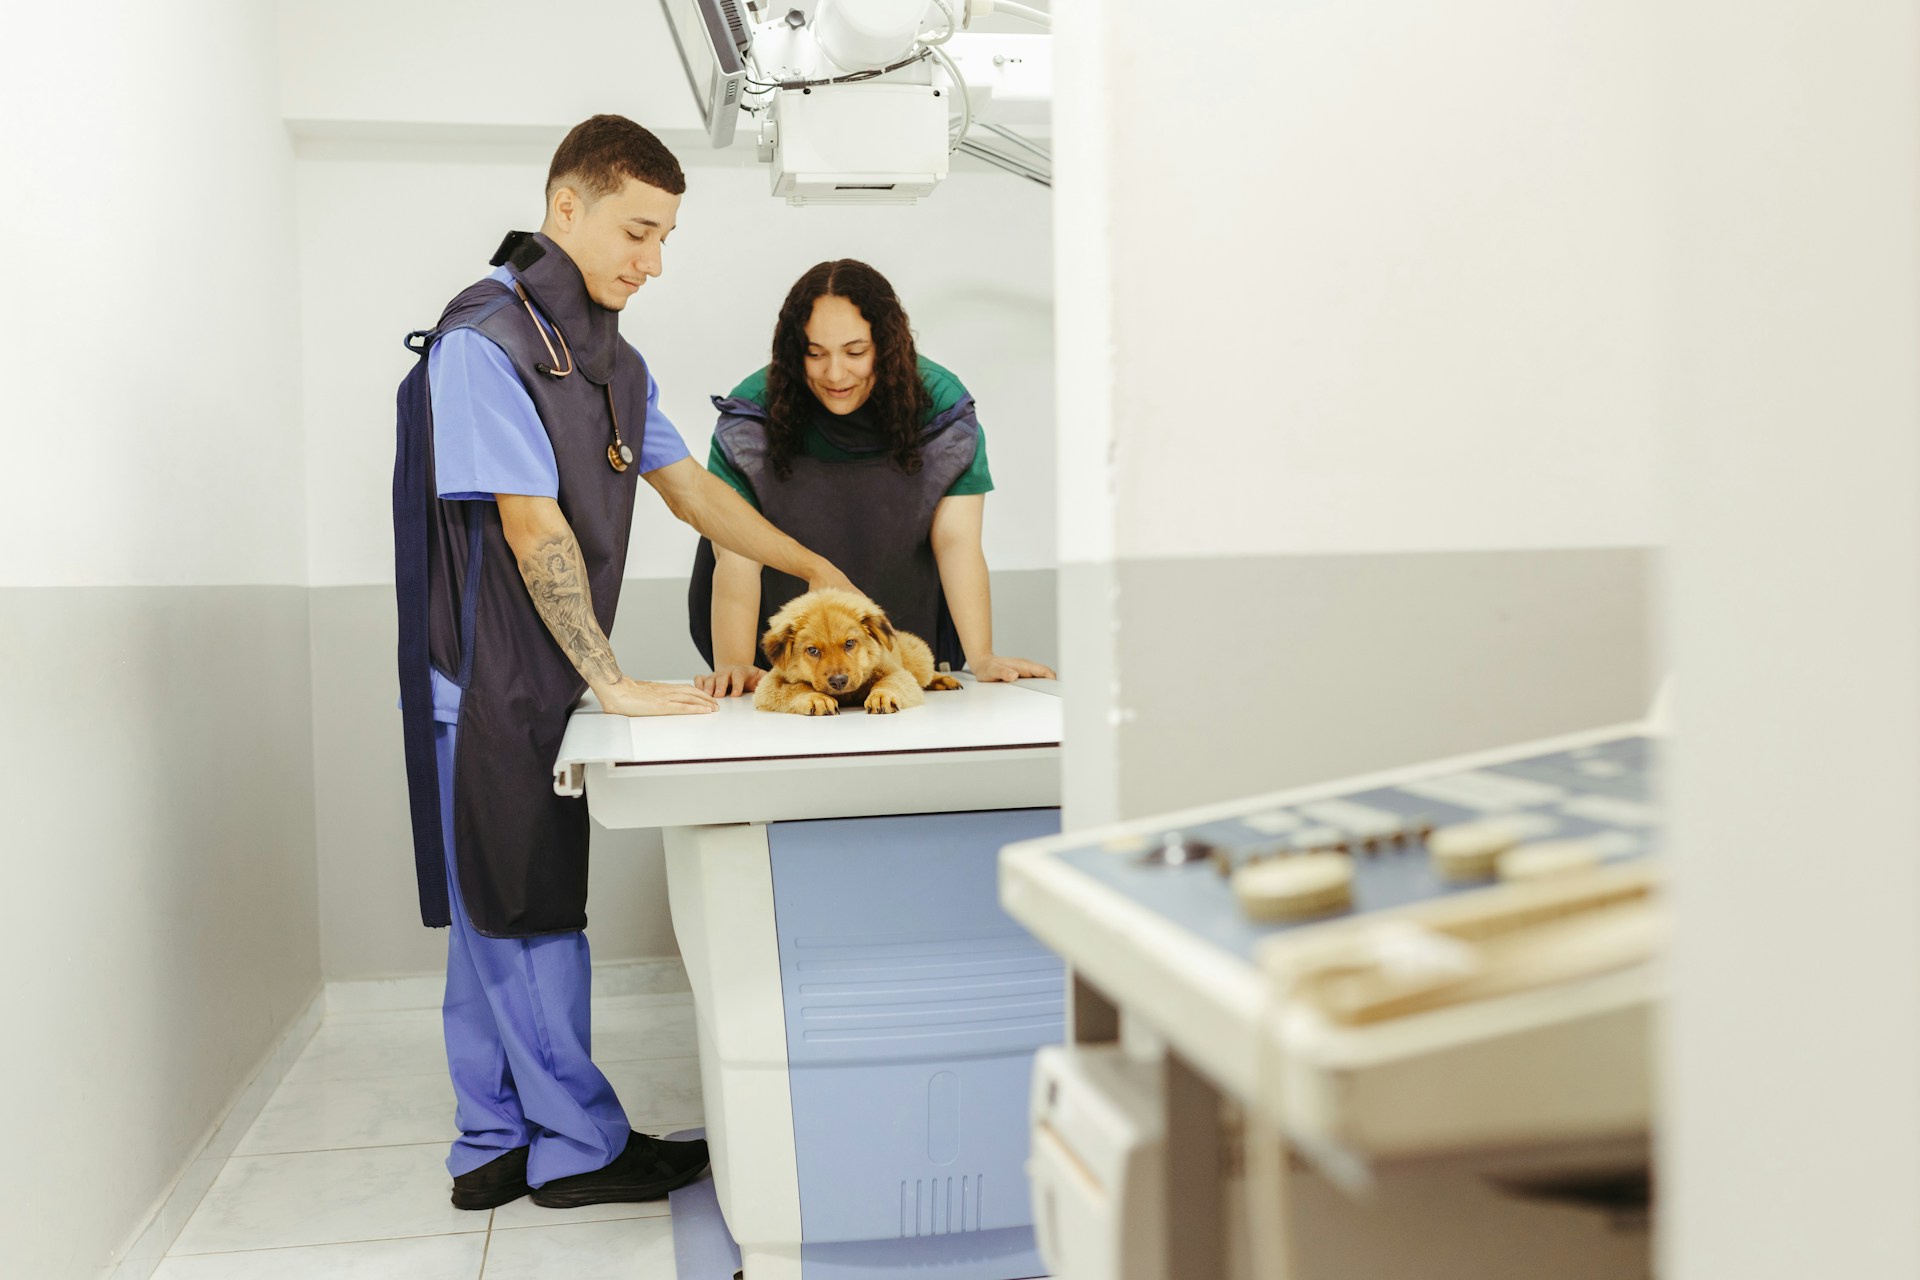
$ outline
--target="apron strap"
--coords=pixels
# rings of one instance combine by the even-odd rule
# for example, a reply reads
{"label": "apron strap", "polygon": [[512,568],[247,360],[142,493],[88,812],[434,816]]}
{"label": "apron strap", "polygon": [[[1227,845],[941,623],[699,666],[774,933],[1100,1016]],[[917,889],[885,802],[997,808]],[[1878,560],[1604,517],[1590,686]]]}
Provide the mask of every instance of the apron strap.
{"label": "apron strap", "polygon": [[427,353],[431,340],[421,344],[416,365],[403,381],[398,394],[397,434],[393,492],[396,600],[398,608],[398,664],[406,774],[421,918],[426,927],[446,927],[451,921],[433,714],[429,641],[430,627],[429,564],[433,494],[430,394]]}

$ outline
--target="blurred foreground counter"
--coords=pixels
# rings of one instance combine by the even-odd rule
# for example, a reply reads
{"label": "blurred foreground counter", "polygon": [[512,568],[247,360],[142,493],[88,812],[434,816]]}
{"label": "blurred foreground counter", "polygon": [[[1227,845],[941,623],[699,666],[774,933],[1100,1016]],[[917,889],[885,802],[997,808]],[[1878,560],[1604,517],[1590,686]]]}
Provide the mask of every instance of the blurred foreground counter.
{"label": "blurred foreground counter", "polygon": [[1069,965],[1069,1044],[1039,1054],[1031,1106],[1034,1188],[1043,1257],[1061,1280],[1329,1280],[1392,1275],[1434,1280],[1625,1278],[1650,1275],[1648,1145],[1653,1099],[1650,1045],[1664,923],[1652,782],[1660,739],[1639,723],[1018,845],[1001,855],[1002,905]]}

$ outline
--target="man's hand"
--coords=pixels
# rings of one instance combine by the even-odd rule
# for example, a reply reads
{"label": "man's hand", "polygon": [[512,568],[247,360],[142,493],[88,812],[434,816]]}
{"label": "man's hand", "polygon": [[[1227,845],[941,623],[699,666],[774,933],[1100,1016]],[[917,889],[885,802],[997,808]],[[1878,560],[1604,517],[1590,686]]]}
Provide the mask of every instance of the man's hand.
{"label": "man's hand", "polygon": [[711,674],[704,674],[695,678],[694,685],[701,692],[717,697],[732,697],[752,693],[757,687],[765,672],[753,664],[722,665]]}
{"label": "man's hand", "polygon": [[808,581],[813,590],[828,587],[856,590],[842,572],[767,521],[764,516],[733,489],[690,458],[684,458],[642,476],[658,492],[675,516],[711,540],[716,548]]}
{"label": "man's hand", "polygon": [[1038,678],[1053,679],[1057,678],[1053,670],[1041,664],[1023,659],[989,654],[977,661],[969,661],[969,668],[977,680],[983,682],[1015,682],[1022,678]]}
{"label": "man's hand", "polygon": [[858,588],[836,567],[823,559],[808,575],[809,590],[838,589],[861,594]]}
{"label": "man's hand", "polygon": [[633,717],[712,713],[719,705],[710,697],[689,685],[638,681],[623,677],[618,683],[596,692],[604,710],[609,713]]}

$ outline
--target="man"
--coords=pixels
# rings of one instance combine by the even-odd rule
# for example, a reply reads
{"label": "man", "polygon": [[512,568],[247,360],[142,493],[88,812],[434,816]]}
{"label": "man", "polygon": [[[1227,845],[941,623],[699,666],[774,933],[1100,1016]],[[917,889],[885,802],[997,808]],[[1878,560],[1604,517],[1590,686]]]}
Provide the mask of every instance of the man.
{"label": "man", "polygon": [[555,796],[550,772],[571,707],[589,687],[607,711],[634,716],[712,712],[714,700],[689,686],[642,682],[624,675],[609,645],[639,477],[644,477],[675,514],[718,544],[822,586],[850,584],[833,566],[784,535],[693,460],[658,406],[658,388],[638,351],[619,337],[617,314],[661,265],[686,183],[677,161],[652,133],[622,117],[601,115],[574,128],[552,158],[540,233],[510,233],[493,260],[494,272],[454,298],[433,330],[409,337],[422,359],[401,387],[394,493],[401,681],[416,865],[424,923],[451,927],[444,1022],[461,1135],[447,1161],[456,1207],[485,1210],[528,1193],[550,1208],[658,1198],[699,1176],[708,1161],[704,1142],[667,1143],[635,1132],[589,1052],[590,962],[585,936],[588,824],[583,802]]}

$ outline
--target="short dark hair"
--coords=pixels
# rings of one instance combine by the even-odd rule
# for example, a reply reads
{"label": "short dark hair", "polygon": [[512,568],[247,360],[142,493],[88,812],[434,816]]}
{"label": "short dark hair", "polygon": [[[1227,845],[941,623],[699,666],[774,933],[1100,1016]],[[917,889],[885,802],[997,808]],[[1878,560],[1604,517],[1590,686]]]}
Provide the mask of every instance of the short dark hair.
{"label": "short dark hair", "polygon": [[631,177],[675,196],[685,192],[685,177],[677,159],[653,132],[622,116],[601,113],[572,128],[553,155],[546,186],[548,198],[560,185],[572,186],[591,202],[618,192]]}

